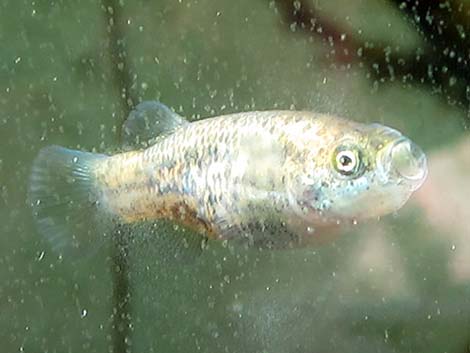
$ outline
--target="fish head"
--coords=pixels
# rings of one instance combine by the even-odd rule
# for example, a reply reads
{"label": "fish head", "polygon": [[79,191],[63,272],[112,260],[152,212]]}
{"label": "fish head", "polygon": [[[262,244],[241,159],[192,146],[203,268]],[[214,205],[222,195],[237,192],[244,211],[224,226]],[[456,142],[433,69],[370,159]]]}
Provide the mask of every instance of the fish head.
{"label": "fish head", "polygon": [[336,134],[328,140],[323,157],[316,160],[312,171],[303,180],[302,194],[298,195],[304,212],[314,218],[319,218],[326,223],[339,223],[343,221],[357,221],[368,218],[377,217],[391,213],[402,207],[414,191],[422,185],[427,175],[427,167],[426,156],[419,146],[396,130],[379,124],[364,125],[355,123],[346,125],[343,130],[339,124],[336,128]]}

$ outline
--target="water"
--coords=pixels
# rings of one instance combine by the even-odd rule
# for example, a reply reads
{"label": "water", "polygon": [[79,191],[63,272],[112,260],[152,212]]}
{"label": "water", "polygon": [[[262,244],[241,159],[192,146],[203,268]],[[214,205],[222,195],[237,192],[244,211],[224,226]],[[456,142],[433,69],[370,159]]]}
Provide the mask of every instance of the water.
{"label": "water", "polygon": [[[149,2],[103,2],[102,7],[93,1],[45,3],[7,0],[0,1],[0,205],[0,336],[4,351],[171,352],[339,352],[462,352],[469,348],[470,289],[469,230],[465,220],[470,217],[468,172],[469,168],[465,64],[450,60],[462,53],[467,35],[454,42],[446,31],[427,47],[423,39],[428,33],[415,31],[406,18],[406,10],[372,1],[335,1],[295,2],[295,13],[282,1],[225,1],[193,0]],[[412,201],[398,213],[364,225],[356,225],[335,241],[320,247],[286,251],[259,251],[210,242],[207,249],[197,260],[161,260],[149,240],[131,245],[120,258],[112,247],[104,247],[77,264],[57,255],[36,233],[26,199],[27,181],[32,160],[41,146],[52,144],[104,152],[117,151],[121,123],[133,102],[157,98],[190,119],[243,110],[283,108],[310,109],[338,114],[362,121],[377,121],[399,128],[425,149],[430,161],[429,180]],[[327,38],[305,32],[292,16],[314,4],[332,26],[340,26],[339,44],[334,54]],[[351,37],[360,42],[360,55],[372,55],[369,48],[385,46],[384,56],[401,59],[381,81],[381,55],[372,60],[347,59],[343,49],[356,49]],[[420,70],[403,64],[419,57],[423,62],[434,57],[434,74],[419,79]],[[453,28],[465,35],[468,19],[460,16]],[[465,15],[451,8],[450,13]]]}

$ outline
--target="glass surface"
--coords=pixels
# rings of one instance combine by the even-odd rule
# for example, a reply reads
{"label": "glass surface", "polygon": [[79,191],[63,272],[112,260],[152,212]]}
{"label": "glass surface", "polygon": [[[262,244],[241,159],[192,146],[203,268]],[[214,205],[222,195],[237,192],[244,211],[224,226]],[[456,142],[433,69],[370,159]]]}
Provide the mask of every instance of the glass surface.
{"label": "glass surface", "polygon": [[[470,350],[470,205],[470,140],[468,135],[470,6],[469,1],[267,0],[56,1],[0,0],[0,339],[3,352],[435,352],[460,353]],[[342,235],[322,245],[281,251],[258,250],[211,240],[200,256],[163,259],[150,238],[135,239],[121,251],[109,244],[83,256],[78,262],[58,254],[36,231],[27,194],[31,164],[41,147],[53,144],[81,150],[112,153],[120,150],[120,130],[128,111],[138,102],[156,98],[190,120],[240,111],[272,109],[311,110],[338,115],[362,122],[379,122],[399,129],[422,147],[428,157],[429,173],[426,183],[399,212],[372,221],[346,227]],[[162,236],[175,238],[179,232],[164,230]]]}

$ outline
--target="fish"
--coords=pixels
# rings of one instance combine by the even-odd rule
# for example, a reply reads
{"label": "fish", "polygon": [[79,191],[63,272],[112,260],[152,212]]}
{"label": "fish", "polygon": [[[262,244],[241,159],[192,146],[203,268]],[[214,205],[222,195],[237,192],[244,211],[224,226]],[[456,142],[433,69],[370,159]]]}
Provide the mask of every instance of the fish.
{"label": "fish", "polygon": [[[87,250],[114,236],[116,227],[128,227],[130,236],[139,236],[131,229],[158,233],[160,222],[170,222],[178,229],[195,235],[197,239],[228,241],[264,248],[288,248],[305,246],[334,226],[378,217],[397,211],[423,183],[427,175],[426,156],[422,149],[399,131],[379,123],[365,124],[336,116],[308,111],[249,111],[213,117],[190,122],[160,102],[146,101],[136,106],[123,125],[123,151],[111,155],[74,150],[58,146],[48,146],[41,149],[32,164],[29,189],[29,197],[38,231],[49,240],[55,249]],[[163,237],[179,239],[179,232],[171,232]]]}

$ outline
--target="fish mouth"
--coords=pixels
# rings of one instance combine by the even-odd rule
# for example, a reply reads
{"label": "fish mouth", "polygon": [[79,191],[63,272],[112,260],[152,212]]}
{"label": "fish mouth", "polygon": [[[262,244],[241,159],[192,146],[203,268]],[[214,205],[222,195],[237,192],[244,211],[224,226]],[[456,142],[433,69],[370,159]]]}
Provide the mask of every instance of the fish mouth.
{"label": "fish mouth", "polygon": [[427,162],[425,154],[420,147],[407,138],[403,136],[387,144],[378,154],[378,166],[380,166],[382,170],[382,176],[386,182],[405,183],[410,186],[413,191],[419,188],[423,183],[427,175]]}

